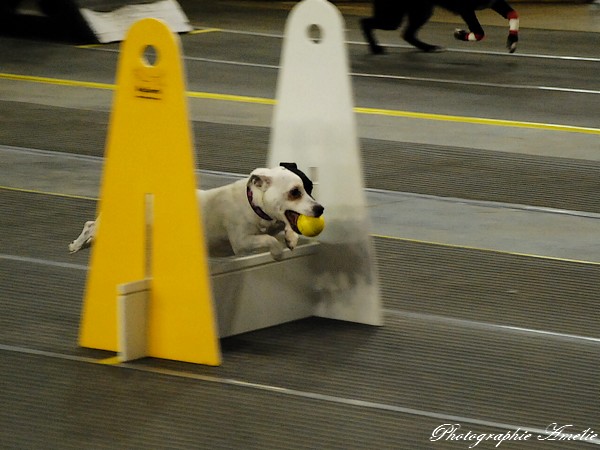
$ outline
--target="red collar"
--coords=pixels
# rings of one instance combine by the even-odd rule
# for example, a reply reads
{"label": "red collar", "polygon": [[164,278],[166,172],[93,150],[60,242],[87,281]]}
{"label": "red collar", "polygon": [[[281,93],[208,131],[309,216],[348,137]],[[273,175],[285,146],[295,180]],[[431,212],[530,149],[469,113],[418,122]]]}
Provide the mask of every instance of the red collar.
{"label": "red collar", "polygon": [[273,219],[268,215],[258,206],[253,203],[253,193],[250,187],[251,186],[247,186],[247,190],[246,190],[248,202],[255,213],[260,217],[265,220],[272,221]]}

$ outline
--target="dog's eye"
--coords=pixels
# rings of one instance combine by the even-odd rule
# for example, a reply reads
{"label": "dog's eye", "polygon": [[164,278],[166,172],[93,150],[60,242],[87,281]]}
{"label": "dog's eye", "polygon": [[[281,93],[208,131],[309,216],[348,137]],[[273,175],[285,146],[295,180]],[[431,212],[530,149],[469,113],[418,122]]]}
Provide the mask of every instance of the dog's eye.
{"label": "dog's eye", "polygon": [[295,188],[290,191],[289,190],[289,195],[290,199],[299,199],[302,195],[302,193],[300,189],[299,188]]}

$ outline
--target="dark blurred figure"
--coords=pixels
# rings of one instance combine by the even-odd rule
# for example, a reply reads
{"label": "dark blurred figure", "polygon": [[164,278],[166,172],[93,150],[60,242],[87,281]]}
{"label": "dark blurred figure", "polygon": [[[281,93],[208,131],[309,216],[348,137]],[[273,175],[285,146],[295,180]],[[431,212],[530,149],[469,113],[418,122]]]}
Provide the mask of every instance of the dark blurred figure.
{"label": "dark blurred figure", "polygon": [[384,52],[384,48],[379,45],[373,33],[374,29],[395,30],[399,28],[406,14],[408,23],[402,37],[409,43],[422,51],[429,52],[442,51],[442,47],[426,43],[418,39],[417,34],[419,30],[432,16],[435,6],[440,6],[456,14],[460,15],[470,30],[456,29],[454,35],[456,39],[466,41],[480,41],[486,35],[474,11],[490,8],[509,21],[509,33],[506,44],[510,54],[516,50],[518,40],[519,20],[517,12],[504,0],[373,0],[373,17],[361,19],[361,28],[373,54],[380,54]]}
{"label": "dark blurred figure", "polygon": [[[36,39],[44,39],[66,41],[76,43],[97,43],[97,39],[85,21],[75,0],[39,0],[27,2],[23,0],[0,0],[0,34],[22,37],[30,37]],[[26,7],[26,11],[22,12],[19,8],[23,3]]]}

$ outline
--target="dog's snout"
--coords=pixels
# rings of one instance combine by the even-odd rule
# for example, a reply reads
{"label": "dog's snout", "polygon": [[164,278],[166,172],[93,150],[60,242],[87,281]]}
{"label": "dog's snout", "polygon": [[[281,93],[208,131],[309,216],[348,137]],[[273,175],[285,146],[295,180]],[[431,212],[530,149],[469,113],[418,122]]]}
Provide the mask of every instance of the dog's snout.
{"label": "dog's snout", "polygon": [[313,213],[315,217],[319,217],[323,214],[324,210],[324,208],[322,205],[318,204],[313,207]]}

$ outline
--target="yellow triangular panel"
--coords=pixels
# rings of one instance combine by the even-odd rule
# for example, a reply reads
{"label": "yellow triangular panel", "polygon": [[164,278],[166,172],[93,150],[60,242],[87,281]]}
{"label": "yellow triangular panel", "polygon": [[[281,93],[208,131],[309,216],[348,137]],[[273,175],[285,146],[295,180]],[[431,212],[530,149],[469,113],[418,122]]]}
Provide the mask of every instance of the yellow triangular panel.
{"label": "yellow triangular panel", "polygon": [[[179,40],[162,21],[154,19],[143,19],[132,26],[122,47],[117,73],[117,88],[110,121],[99,207],[100,224],[92,252],[80,329],[80,346],[117,351],[116,289],[119,284],[143,279],[148,276],[152,277],[148,333],[148,356],[212,365],[219,365],[221,358],[212,301],[209,272],[200,214],[196,198],[192,139],[189,126]],[[148,236],[151,250],[147,256],[146,221],[146,197],[152,195],[153,211],[152,236]],[[148,46],[153,47],[157,60],[150,65],[144,55]],[[149,255],[149,275],[146,261]]]}

